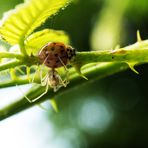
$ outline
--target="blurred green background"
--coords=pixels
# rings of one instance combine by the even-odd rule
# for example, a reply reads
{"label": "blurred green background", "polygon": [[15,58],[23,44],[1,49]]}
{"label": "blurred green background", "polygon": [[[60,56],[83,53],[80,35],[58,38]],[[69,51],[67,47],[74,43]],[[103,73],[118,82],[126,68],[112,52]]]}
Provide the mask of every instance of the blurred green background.
{"label": "blurred green background", "polygon": [[[147,135],[148,131],[148,98],[147,87],[148,81],[147,77],[148,73],[148,65],[144,64],[135,68],[140,72],[139,76],[130,70],[116,74],[107,78],[74,88],[65,94],[60,95],[56,98],[59,109],[59,113],[55,113],[51,107],[48,101],[43,104],[47,109],[48,111],[43,110],[37,106],[27,110],[0,122],[0,147],[3,148],[81,148],[125,148],[129,148],[133,147],[146,148],[148,147],[148,139]],[[119,45],[122,47],[136,42],[136,32],[139,28],[143,40],[144,39],[148,39],[148,0],[143,0],[75,0],[72,4],[55,16],[51,18],[38,29],[49,28],[61,30],[65,30],[71,37],[71,45],[75,47],[78,51],[103,50],[112,49]],[[18,89],[16,87],[9,89],[0,89],[0,106],[4,105],[7,99],[14,100],[19,94]],[[22,0],[6,0],[4,1],[0,1],[0,16],[2,17],[3,12],[13,8],[17,4],[22,2]],[[28,89],[29,86],[23,86],[22,89]]]}

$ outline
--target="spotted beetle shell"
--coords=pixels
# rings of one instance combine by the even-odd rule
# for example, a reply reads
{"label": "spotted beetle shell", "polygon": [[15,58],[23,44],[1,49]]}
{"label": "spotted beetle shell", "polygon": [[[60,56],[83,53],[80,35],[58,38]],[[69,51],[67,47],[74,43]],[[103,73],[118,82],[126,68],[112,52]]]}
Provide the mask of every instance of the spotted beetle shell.
{"label": "spotted beetle shell", "polygon": [[75,49],[74,49],[70,46],[66,46],[65,44],[58,42],[50,42],[44,46],[40,51],[38,56],[41,63],[46,65],[48,67],[52,68],[56,68],[61,67],[68,64],[69,62],[75,55],[76,54]]}

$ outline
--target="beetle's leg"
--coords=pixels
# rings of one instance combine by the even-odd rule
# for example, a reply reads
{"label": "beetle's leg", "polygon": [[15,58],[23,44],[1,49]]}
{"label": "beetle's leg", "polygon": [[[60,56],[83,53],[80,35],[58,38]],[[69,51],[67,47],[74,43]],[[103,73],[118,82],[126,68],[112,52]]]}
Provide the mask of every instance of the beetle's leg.
{"label": "beetle's leg", "polygon": [[60,57],[58,57],[65,70],[65,74],[66,74],[65,80],[62,80],[60,76],[59,76],[62,81],[63,84],[67,84],[62,86],[66,87],[69,82],[69,74],[68,70],[66,66],[63,62]]}
{"label": "beetle's leg", "polygon": [[31,81],[31,83],[34,83],[35,77],[39,71],[40,69],[39,64],[35,72]]}
{"label": "beetle's leg", "polygon": [[[40,95],[36,98],[35,97],[32,101],[31,99],[31,103],[36,102],[38,100],[48,92],[48,91],[49,86],[47,82],[46,86],[45,91]],[[26,99],[28,100],[27,97]]]}
{"label": "beetle's leg", "polygon": [[41,77],[41,85],[44,86],[48,83],[49,76],[48,72],[42,79]]}

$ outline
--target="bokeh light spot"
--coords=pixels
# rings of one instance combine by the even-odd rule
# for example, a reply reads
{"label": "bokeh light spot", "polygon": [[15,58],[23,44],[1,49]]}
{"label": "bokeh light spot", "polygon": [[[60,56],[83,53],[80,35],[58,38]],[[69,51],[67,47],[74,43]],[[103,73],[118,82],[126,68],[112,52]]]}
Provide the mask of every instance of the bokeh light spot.
{"label": "bokeh light spot", "polygon": [[92,133],[101,133],[107,129],[107,128],[110,124],[112,120],[113,114],[113,110],[112,112],[111,108],[107,102],[102,99],[103,100],[98,99],[94,99],[90,98],[89,100],[85,100],[85,101],[82,105],[82,106],[79,111],[80,112],[78,116],[78,123],[81,128],[86,131]]}

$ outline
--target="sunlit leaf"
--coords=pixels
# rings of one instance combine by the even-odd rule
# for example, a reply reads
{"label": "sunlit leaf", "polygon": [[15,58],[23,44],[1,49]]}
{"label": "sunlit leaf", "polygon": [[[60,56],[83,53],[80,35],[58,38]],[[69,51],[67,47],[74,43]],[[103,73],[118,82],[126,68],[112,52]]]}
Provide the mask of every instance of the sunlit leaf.
{"label": "sunlit leaf", "polygon": [[15,9],[8,11],[10,12],[5,13],[1,22],[0,32],[2,38],[11,44],[23,44],[25,38],[39,26],[43,23],[44,23],[47,18],[55,14],[62,8],[62,9],[66,7],[70,0],[27,0],[22,4],[18,5]]}
{"label": "sunlit leaf", "polygon": [[58,31],[49,29],[45,29],[41,31],[39,31],[31,35],[26,39],[25,43],[26,49],[29,54],[31,53],[35,54],[38,53],[39,49],[40,49],[46,44],[49,42],[61,42],[65,44],[69,44],[70,40],[69,42],[69,38],[68,36],[65,32],[61,31]]}

